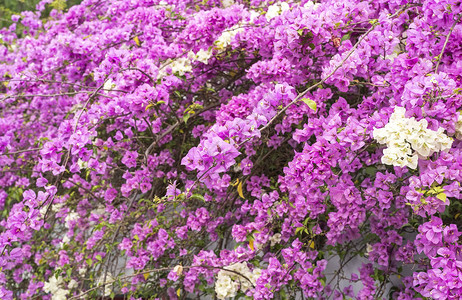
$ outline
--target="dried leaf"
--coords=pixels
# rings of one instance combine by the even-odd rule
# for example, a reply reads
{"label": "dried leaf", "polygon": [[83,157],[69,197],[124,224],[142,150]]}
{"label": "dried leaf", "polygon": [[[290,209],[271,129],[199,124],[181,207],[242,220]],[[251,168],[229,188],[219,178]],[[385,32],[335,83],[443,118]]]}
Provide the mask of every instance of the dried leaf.
{"label": "dried leaf", "polygon": [[241,198],[244,198],[243,191],[243,187],[242,182],[239,182],[237,189],[238,193]]}

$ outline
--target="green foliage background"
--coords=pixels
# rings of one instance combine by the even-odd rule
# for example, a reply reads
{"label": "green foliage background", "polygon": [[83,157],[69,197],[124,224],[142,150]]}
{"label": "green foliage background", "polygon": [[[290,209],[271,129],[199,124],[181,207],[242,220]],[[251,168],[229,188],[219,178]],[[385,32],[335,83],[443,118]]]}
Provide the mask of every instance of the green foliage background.
{"label": "green foliage background", "polygon": [[[0,0],[0,28],[9,27],[12,23],[11,16],[15,14],[19,14],[23,11],[36,11],[36,6],[41,0]],[[44,19],[48,17],[49,13],[52,9],[64,10],[74,5],[81,3],[82,0],[55,0],[50,4],[49,4],[44,12],[41,17]]]}

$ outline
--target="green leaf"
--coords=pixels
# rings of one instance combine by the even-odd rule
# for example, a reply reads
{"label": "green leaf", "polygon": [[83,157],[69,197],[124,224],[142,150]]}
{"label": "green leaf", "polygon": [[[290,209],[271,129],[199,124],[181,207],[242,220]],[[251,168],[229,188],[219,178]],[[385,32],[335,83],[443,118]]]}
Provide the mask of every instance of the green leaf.
{"label": "green leaf", "polygon": [[302,98],[301,100],[306,103],[309,107],[311,109],[316,112],[317,108],[317,106],[316,102],[308,98]]}
{"label": "green leaf", "polygon": [[55,269],[53,273],[56,278],[58,278],[60,275],[62,271],[62,269],[60,268],[56,269]]}
{"label": "green leaf", "polygon": [[148,110],[152,107],[154,107],[154,104],[151,103],[147,105],[145,109],[146,112]]}
{"label": "green leaf", "polygon": [[447,197],[445,193],[443,192],[438,194],[437,193],[436,198],[437,198],[442,201],[445,202],[446,202]]}
{"label": "green leaf", "polygon": [[202,200],[200,201],[205,201],[205,199],[202,195],[198,194],[192,194],[190,198],[195,199]]}
{"label": "green leaf", "polygon": [[285,290],[283,289],[282,288],[279,292],[280,296],[282,300],[285,300],[289,299]]}
{"label": "green leaf", "polygon": [[376,167],[372,167],[370,166],[365,168],[365,173],[371,177],[375,176],[377,172],[378,171]]}
{"label": "green leaf", "polygon": [[351,31],[342,36],[341,41],[349,40],[351,36]]}
{"label": "green leaf", "polygon": [[187,115],[186,113],[183,117],[183,121],[185,122],[185,125],[191,116],[188,112]]}
{"label": "green leaf", "polygon": [[52,8],[56,9],[56,10],[60,11],[64,10],[67,6],[66,4],[66,0],[56,0],[54,1],[50,4]]}
{"label": "green leaf", "polygon": [[439,193],[444,192],[444,189],[440,186],[435,186],[437,187],[433,187],[435,188],[433,189],[435,193]]}

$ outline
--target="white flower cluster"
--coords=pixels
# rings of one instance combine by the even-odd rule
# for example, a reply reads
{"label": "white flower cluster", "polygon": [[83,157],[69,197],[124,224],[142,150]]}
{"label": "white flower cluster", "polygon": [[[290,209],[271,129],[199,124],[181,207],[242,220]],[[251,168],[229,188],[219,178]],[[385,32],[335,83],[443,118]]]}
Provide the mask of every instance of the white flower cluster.
{"label": "white flower cluster", "polygon": [[64,282],[63,278],[60,275],[57,279],[53,274],[49,279],[49,281],[45,282],[44,285],[43,290],[47,293],[51,293],[52,295],[52,300],[66,300],[67,298],[67,294],[69,294],[69,290],[63,289],[62,286]]}
{"label": "white flower cluster", "polygon": [[244,31],[244,29],[243,28],[239,28],[240,25],[238,24],[222,32],[222,33],[218,39],[214,42],[215,45],[218,50],[222,50],[226,48],[231,42],[233,38],[237,35],[237,33]]}
{"label": "white flower cluster", "polygon": [[222,0],[222,4],[224,8],[230,7],[231,6],[235,4],[236,3],[232,0]]}
{"label": "white flower cluster", "polygon": [[306,3],[305,3],[303,7],[307,9],[317,10],[320,5],[322,4],[318,3],[315,3],[311,0]]}
{"label": "white flower cluster", "polygon": [[[103,88],[105,90],[111,90],[115,88],[116,88],[116,86],[114,82],[113,82],[111,78],[110,78],[104,83]],[[79,160],[80,161],[81,161],[80,157]]]}
{"label": "white flower cluster", "polygon": [[208,60],[212,57],[213,53],[209,50],[205,50],[201,49],[196,53],[192,51],[188,52],[187,57],[182,57],[174,59],[175,60],[168,59],[165,63],[160,69],[158,74],[157,79],[161,79],[167,75],[166,69],[170,66],[172,74],[177,74],[181,76],[188,72],[192,72],[192,62],[198,61],[208,65]]}
{"label": "white flower cluster", "polygon": [[167,75],[166,68],[171,68],[171,73],[173,74],[177,74],[180,76],[184,75],[187,72],[191,72],[192,70],[191,60],[189,58],[185,57],[180,57],[173,60],[169,59],[165,62],[164,66],[159,69],[159,72],[157,78],[158,79],[165,77]]}
{"label": "white flower cluster", "polygon": [[383,151],[382,163],[390,165],[403,167],[407,166],[413,169],[417,169],[418,157],[425,158],[436,152],[443,151],[451,148],[453,140],[444,134],[444,130],[440,127],[437,132],[427,128],[429,123],[424,119],[416,121],[414,117],[408,118],[405,117],[405,108],[396,106],[388,124],[384,127],[379,129],[375,128],[373,132],[373,136],[379,143],[388,145]]}
{"label": "white flower cluster", "polygon": [[114,280],[114,278],[110,272],[108,272],[106,276],[106,281],[104,281],[104,274],[101,275],[97,280],[97,285],[99,286],[104,284],[104,296],[106,296],[106,297],[110,295],[112,291],[111,287],[112,283]]}
{"label": "white flower cluster", "polygon": [[[208,60],[214,55],[212,49],[205,50],[201,49],[196,53],[190,50],[187,54],[187,57],[181,57],[174,59],[168,59],[159,70],[157,77],[158,80],[168,75],[166,68],[171,68],[171,73],[176,74],[181,76],[192,71],[192,63],[196,61],[208,64]],[[244,31],[243,25],[246,24],[239,23],[232,27],[222,32],[222,33],[214,43],[216,50],[224,50],[238,33]],[[280,14],[283,11],[289,10],[289,6],[287,3],[284,2],[271,5],[265,17],[271,16],[273,17]],[[250,13],[250,25],[260,14],[252,10]],[[234,0],[224,0],[222,4],[226,7],[230,6],[234,4]],[[114,88],[112,81],[108,80],[105,85],[105,89],[110,89]]]}
{"label": "white flower cluster", "polygon": [[205,64],[208,64],[208,60],[212,57],[213,54],[212,54],[211,50],[205,50],[201,49],[196,53],[195,53],[192,51],[191,50],[188,54],[188,58],[192,61],[197,61],[201,62]]}
{"label": "white flower cluster", "polygon": [[279,233],[277,233],[275,234],[269,238],[270,244],[271,248],[272,247],[280,243],[281,241],[281,234]]}
{"label": "white flower cluster", "polygon": [[215,285],[215,290],[218,299],[232,298],[236,296],[239,289],[244,292],[256,285],[256,281],[261,274],[261,269],[256,268],[252,271],[248,268],[246,263],[236,263],[225,268],[231,271],[222,270],[218,273],[217,278]]}
{"label": "white flower cluster", "polygon": [[279,2],[281,3],[276,3],[268,7],[268,9],[265,16],[267,20],[268,21],[269,21],[280,14],[281,13],[290,9],[288,3],[284,2]]}

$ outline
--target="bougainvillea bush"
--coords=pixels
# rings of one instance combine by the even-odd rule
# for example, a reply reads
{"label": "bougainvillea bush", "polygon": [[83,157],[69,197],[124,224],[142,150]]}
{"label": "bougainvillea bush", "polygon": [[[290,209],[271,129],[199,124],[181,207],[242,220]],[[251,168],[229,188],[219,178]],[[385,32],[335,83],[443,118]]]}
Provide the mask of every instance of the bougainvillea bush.
{"label": "bougainvillea bush", "polygon": [[462,5],[457,0],[389,0],[272,1],[250,0],[87,0],[64,11],[53,9],[47,17],[42,16],[52,1],[42,0],[35,10],[12,16],[13,26],[1,29],[0,62],[0,299],[93,299],[123,295],[127,297],[149,299],[461,299],[462,292],[461,199],[462,162]]}

